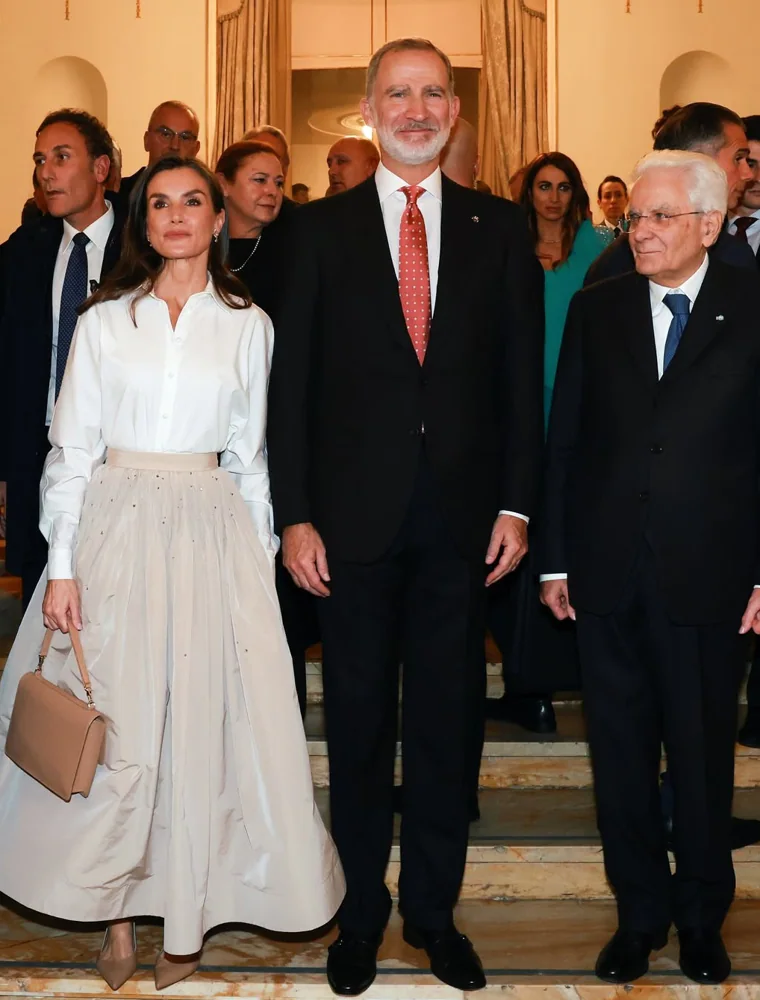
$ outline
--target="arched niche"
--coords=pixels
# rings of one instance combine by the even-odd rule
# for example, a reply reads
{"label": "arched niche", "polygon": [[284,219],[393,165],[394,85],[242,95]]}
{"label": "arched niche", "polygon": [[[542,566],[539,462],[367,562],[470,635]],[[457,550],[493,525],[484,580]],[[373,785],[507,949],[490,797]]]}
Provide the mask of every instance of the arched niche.
{"label": "arched niche", "polygon": [[660,86],[660,108],[669,108],[676,104],[683,105],[697,101],[707,101],[731,106],[733,101],[733,91],[734,87],[730,65],[728,61],[715,53],[706,51],[692,51],[683,54],[671,62],[662,75]]}
{"label": "arched niche", "polygon": [[105,123],[107,119],[107,89],[105,81],[99,70],[92,63],[78,57],[64,56],[53,59],[41,66],[37,73],[32,85],[35,116],[39,122],[48,112],[65,107],[82,109],[92,114]]}

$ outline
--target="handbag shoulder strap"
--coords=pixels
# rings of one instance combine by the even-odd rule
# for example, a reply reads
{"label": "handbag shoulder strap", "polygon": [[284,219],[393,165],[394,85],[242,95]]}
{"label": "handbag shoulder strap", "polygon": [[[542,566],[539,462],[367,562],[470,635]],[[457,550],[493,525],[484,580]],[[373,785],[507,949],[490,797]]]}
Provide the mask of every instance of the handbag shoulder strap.
{"label": "handbag shoulder strap", "polygon": [[[72,647],[87,698],[88,707],[94,708],[90,678],[85,661],[79,631],[70,625],[69,634]],[[36,672],[41,673],[44,662],[49,652],[54,634],[53,630],[47,629],[40,651]]]}

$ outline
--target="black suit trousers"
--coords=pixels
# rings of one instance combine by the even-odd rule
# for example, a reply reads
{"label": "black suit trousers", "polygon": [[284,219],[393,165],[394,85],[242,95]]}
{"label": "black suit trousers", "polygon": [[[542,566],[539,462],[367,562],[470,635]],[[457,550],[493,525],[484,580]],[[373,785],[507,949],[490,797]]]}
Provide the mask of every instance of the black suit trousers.
{"label": "black suit trousers", "polygon": [[403,663],[402,722],[404,806],[401,828],[401,873],[399,883],[399,907],[407,920],[426,929],[441,930],[450,925],[464,870],[468,837],[468,804],[473,726],[482,725],[485,691],[484,655],[485,563],[475,565],[457,552],[441,509],[439,495],[423,453],[413,495],[402,527],[389,552],[369,565],[329,559],[331,597],[318,601],[323,645],[326,728],[329,751],[332,830],[346,874],[347,894],[338,916],[341,928],[364,936],[379,932],[387,922],[392,902],[384,881],[393,835],[392,791],[397,733],[399,663]]}
{"label": "black suit trousers", "polygon": [[47,562],[48,550],[46,541],[39,528],[40,508],[40,485],[44,463],[50,449],[48,438],[49,428],[43,425],[34,436],[35,446],[28,454],[23,471],[19,470],[8,484],[7,509],[7,552],[6,567],[9,572],[22,578],[22,602],[25,610],[29,603]]}
{"label": "black suit trousers", "polygon": [[[651,550],[645,545],[619,606],[612,613],[601,616],[577,610],[577,630],[598,817],[607,875],[617,898],[620,927],[648,933],[675,924],[679,928],[720,927],[732,901],[735,887],[730,838],[738,693],[742,672],[741,644],[738,630],[742,609],[738,608],[735,620],[707,626],[674,625],[664,611]],[[673,788],[675,874],[671,877],[657,781],[663,744]]]}

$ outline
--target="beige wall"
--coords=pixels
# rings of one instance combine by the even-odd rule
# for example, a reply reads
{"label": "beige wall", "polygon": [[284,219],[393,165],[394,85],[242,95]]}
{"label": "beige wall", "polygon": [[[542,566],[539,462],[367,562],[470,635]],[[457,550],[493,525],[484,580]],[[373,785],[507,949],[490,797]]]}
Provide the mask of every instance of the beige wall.
{"label": "beige wall", "polygon": [[760,34],[760,9],[757,0],[703,0],[703,14],[697,14],[697,0],[631,0],[632,14],[625,14],[625,0],[557,0],[557,71],[558,147],[578,162],[595,206],[596,187],[608,172],[628,178],[635,161],[652,147],[650,131],[663,105],[706,99],[730,106],[741,115],[760,113],[760,88],[757,84],[757,41]]}
{"label": "beige wall", "polygon": [[17,227],[23,202],[31,193],[32,156],[35,130],[47,111],[67,104],[82,105],[90,112],[105,116],[108,127],[123,149],[125,174],[135,171],[144,161],[142,135],[150,110],[163,99],[178,98],[196,108],[203,121],[206,104],[207,56],[207,0],[142,0],[142,18],[135,18],[135,0],[70,0],[71,20],[64,21],[64,0],[0,0],[0,80],[4,149],[0,164],[0,240]]}

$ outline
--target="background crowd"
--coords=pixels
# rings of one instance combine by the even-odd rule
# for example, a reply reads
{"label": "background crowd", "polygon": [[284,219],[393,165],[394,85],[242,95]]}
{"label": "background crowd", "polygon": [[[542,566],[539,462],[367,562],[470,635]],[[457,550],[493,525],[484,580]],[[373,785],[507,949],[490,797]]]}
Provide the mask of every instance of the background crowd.
{"label": "background crowd", "polygon": [[[525,402],[527,438],[550,428],[550,455],[567,428],[582,425],[570,388],[571,349],[566,330],[622,322],[619,301],[598,282],[630,275],[639,266],[641,220],[698,216],[706,220],[684,270],[709,267],[728,288],[723,266],[744,272],[736,285],[740,298],[760,267],[760,115],[743,118],[718,104],[701,103],[666,109],[653,128],[654,167],[636,178],[641,199],[657,169],[682,171],[712,193],[704,208],[667,214],[662,206],[630,214],[627,181],[609,174],[593,189],[595,205],[573,160],[559,151],[542,153],[510,179],[514,206],[487,193],[479,183],[477,137],[472,125],[454,115],[444,146],[420,166],[420,183],[442,171],[434,190],[414,181],[401,188],[390,170],[395,134],[372,103],[364,117],[378,117],[379,147],[364,137],[340,137],[329,151],[322,198],[296,182],[288,196],[289,140],[276,128],[263,123],[226,148],[212,168],[223,197],[224,225],[214,232],[226,269],[243,284],[251,300],[287,333],[273,372],[270,445],[275,525],[291,532],[289,547],[275,559],[276,586],[302,714],[306,704],[305,654],[322,637],[332,651],[333,674],[326,674],[333,830],[349,886],[341,911],[342,950],[333,952],[333,984],[355,994],[370,972],[390,904],[382,890],[391,789],[385,787],[387,756],[360,741],[359,726],[387,745],[387,677],[364,689],[348,677],[355,650],[368,642],[380,652],[365,654],[380,678],[386,668],[386,620],[368,621],[366,607],[384,607],[402,572],[414,596],[445,577],[458,592],[440,597],[472,604],[469,618],[440,624],[434,663],[468,710],[461,720],[450,705],[437,705],[430,718],[446,720],[447,750],[429,734],[405,731],[405,787],[393,802],[405,818],[409,939],[426,947],[441,978],[466,989],[481,986],[476,957],[452,942],[449,904],[456,898],[467,821],[477,817],[477,780],[485,714],[543,734],[556,731],[552,693],[582,687],[576,621],[566,594],[544,588],[564,578],[567,567],[546,565],[546,547],[532,542],[526,558],[502,565],[496,545],[487,603],[473,597],[460,557],[442,557],[450,538],[438,505],[437,476],[460,460],[420,445],[427,432],[414,395],[423,388],[429,325],[415,338],[413,320],[404,303],[404,318],[420,364],[412,387],[406,372],[390,386],[379,385],[366,363],[394,372],[395,354],[366,359],[352,343],[363,296],[398,314],[395,276],[379,254],[368,277],[333,253],[338,237],[358,247],[390,235],[394,195],[406,194],[411,221],[409,254],[440,253],[440,271],[430,266],[426,310],[434,318],[430,352],[449,350],[447,365],[465,367],[461,379],[490,386],[494,372],[478,365],[504,362],[488,338],[499,303],[525,335],[510,361],[525,362],[526,387],[506,364],[503,379],[516,398],[529,392],[539,346],[543,357],[541,410]],[[1,400],[0,478],[7,484],[7,570],[21,576],[26,607],[48,562],[48,547],[38,528],[39,485],[50,448],[50,430],[81,306],[118,265],[123,241],[134,225],[135,205],[165,157],[197,161],[199,117],[182,101],[166,100],[155,108],[143,134],[147,162],[123,178],[118,147],[103,123],[81,110],[54,110],[39,126],[34,147],[33,195],[23,208],[22,225],[0,248],[0,341],[5,387]],[[367,421],[378,455],[390,455],[388,428],[374,425],[366,400],[379,398],[383,413],[397,394],[416,450],[406,469],[408,510],[398,525],[386,523],[396,501],[341,481],[353,425]],[[600,975],[615,982],[638,977],[669,918],[627,898],[625,838],[617,817],[602,830],[609,875],[621,903],[622,945],[600,960]],[[710,910],[702,899],[681,899],[685,971],[699,982],[721,981],[728,973],[716,939],[732,890],[721,854],[719,902],[698,927],[693,914]],[[490,444],[491,401],[469,396],[463,429],[445,424],[452,451],[469,439],[486,441],[460,465],[478,482],[489,477],[498,446]],[[715,780],[720,789],[691,813],[683,807],[684,765],[676,753],[677,772],[657,796],[658,838],[667,837],[675,815],[711,825],[731,783],[724,769]],[[482,299],[450,291],[460,280],[447,253],[454,231],[465,246],[473,239],[467,219],[482,232]],[[525,524],[530,518],[538,460],[517,458],[526,483],[510,482],[503,492],[524,502],[491,512]],[[485,705],[485,625],[503,653],[505,695]],[[466,514],[481,498],[464,497],[462,483],[447,483],[446,509],[458,511],[463,550],[481,543]],[[760,664],[752,670],[741,742],[760,747]],[[418,722],[435,695],[408,670],[403,697]],[[455,324],[472,323],[474,340],[482,336],[482,355],[472,357],[451,346]],[[432,657],[410,612],[405,639],[409,664]],[[727,849],[760,840],[760,822],[734,820]],[[325,572],[320,541],[292,529],[311,525],[313,509],[329,541],[331,575]],[[648,551],[641,557],[644,604],[654,591]],[[564,370],[564,421],[552,414],[556,382]],[[696,885],[704,862],[676,841]],[[459,755],[465,760],[466,808],[456,805]],[[444,833],[435,845],[420,816],[436,813]],[[461,685],[454,662],[465,658],[479,680]],[[433,855],[439,880],[437,897],[421,873]],[[720,852],[725,848],[723,827],[699,849]],[[607,802],[620,773],[597,779]],[[603,708],[622,726],[625,698]],[[315,362],[306,332],[320,330],[320,354]],[[600,728],[594,746],[600,760],[609,752]],[[443,393],[432,405],[435,421],[447,411]],[[357,504],[365,511],[371,529],[355,525]],[[427,787],[428,765],[441,778],[440,789]],[[313,565],[300,559],[295,545],[315,553]],[[446,204],[457,205],[457,222],[446,222]],[[589,302],[593,319],[581,319],[579,301]],[[426,114],[406,112],[421,131]],[[409,50],[441,61],[437,49]],[[360,390],[335,374],[350,370]],[[341,497],[335,509],[323,501],[334,491]],[[670,642],[665,626],[652,645]],[[402,285],[404,260],[393,259]],[[435,218],[429,200],[445,205]],[[425,755],[435,741],[436,764]],[[651,817],[653,802],[637,803]],[[679,189],[672,199],[697,197]],[[308,411],[314,426],[298,424]],[[721,720],[730,729],[730,704]],[[756,356],[745,350],[748,371]],[[367,767],[373,778],[362,792]]]}

